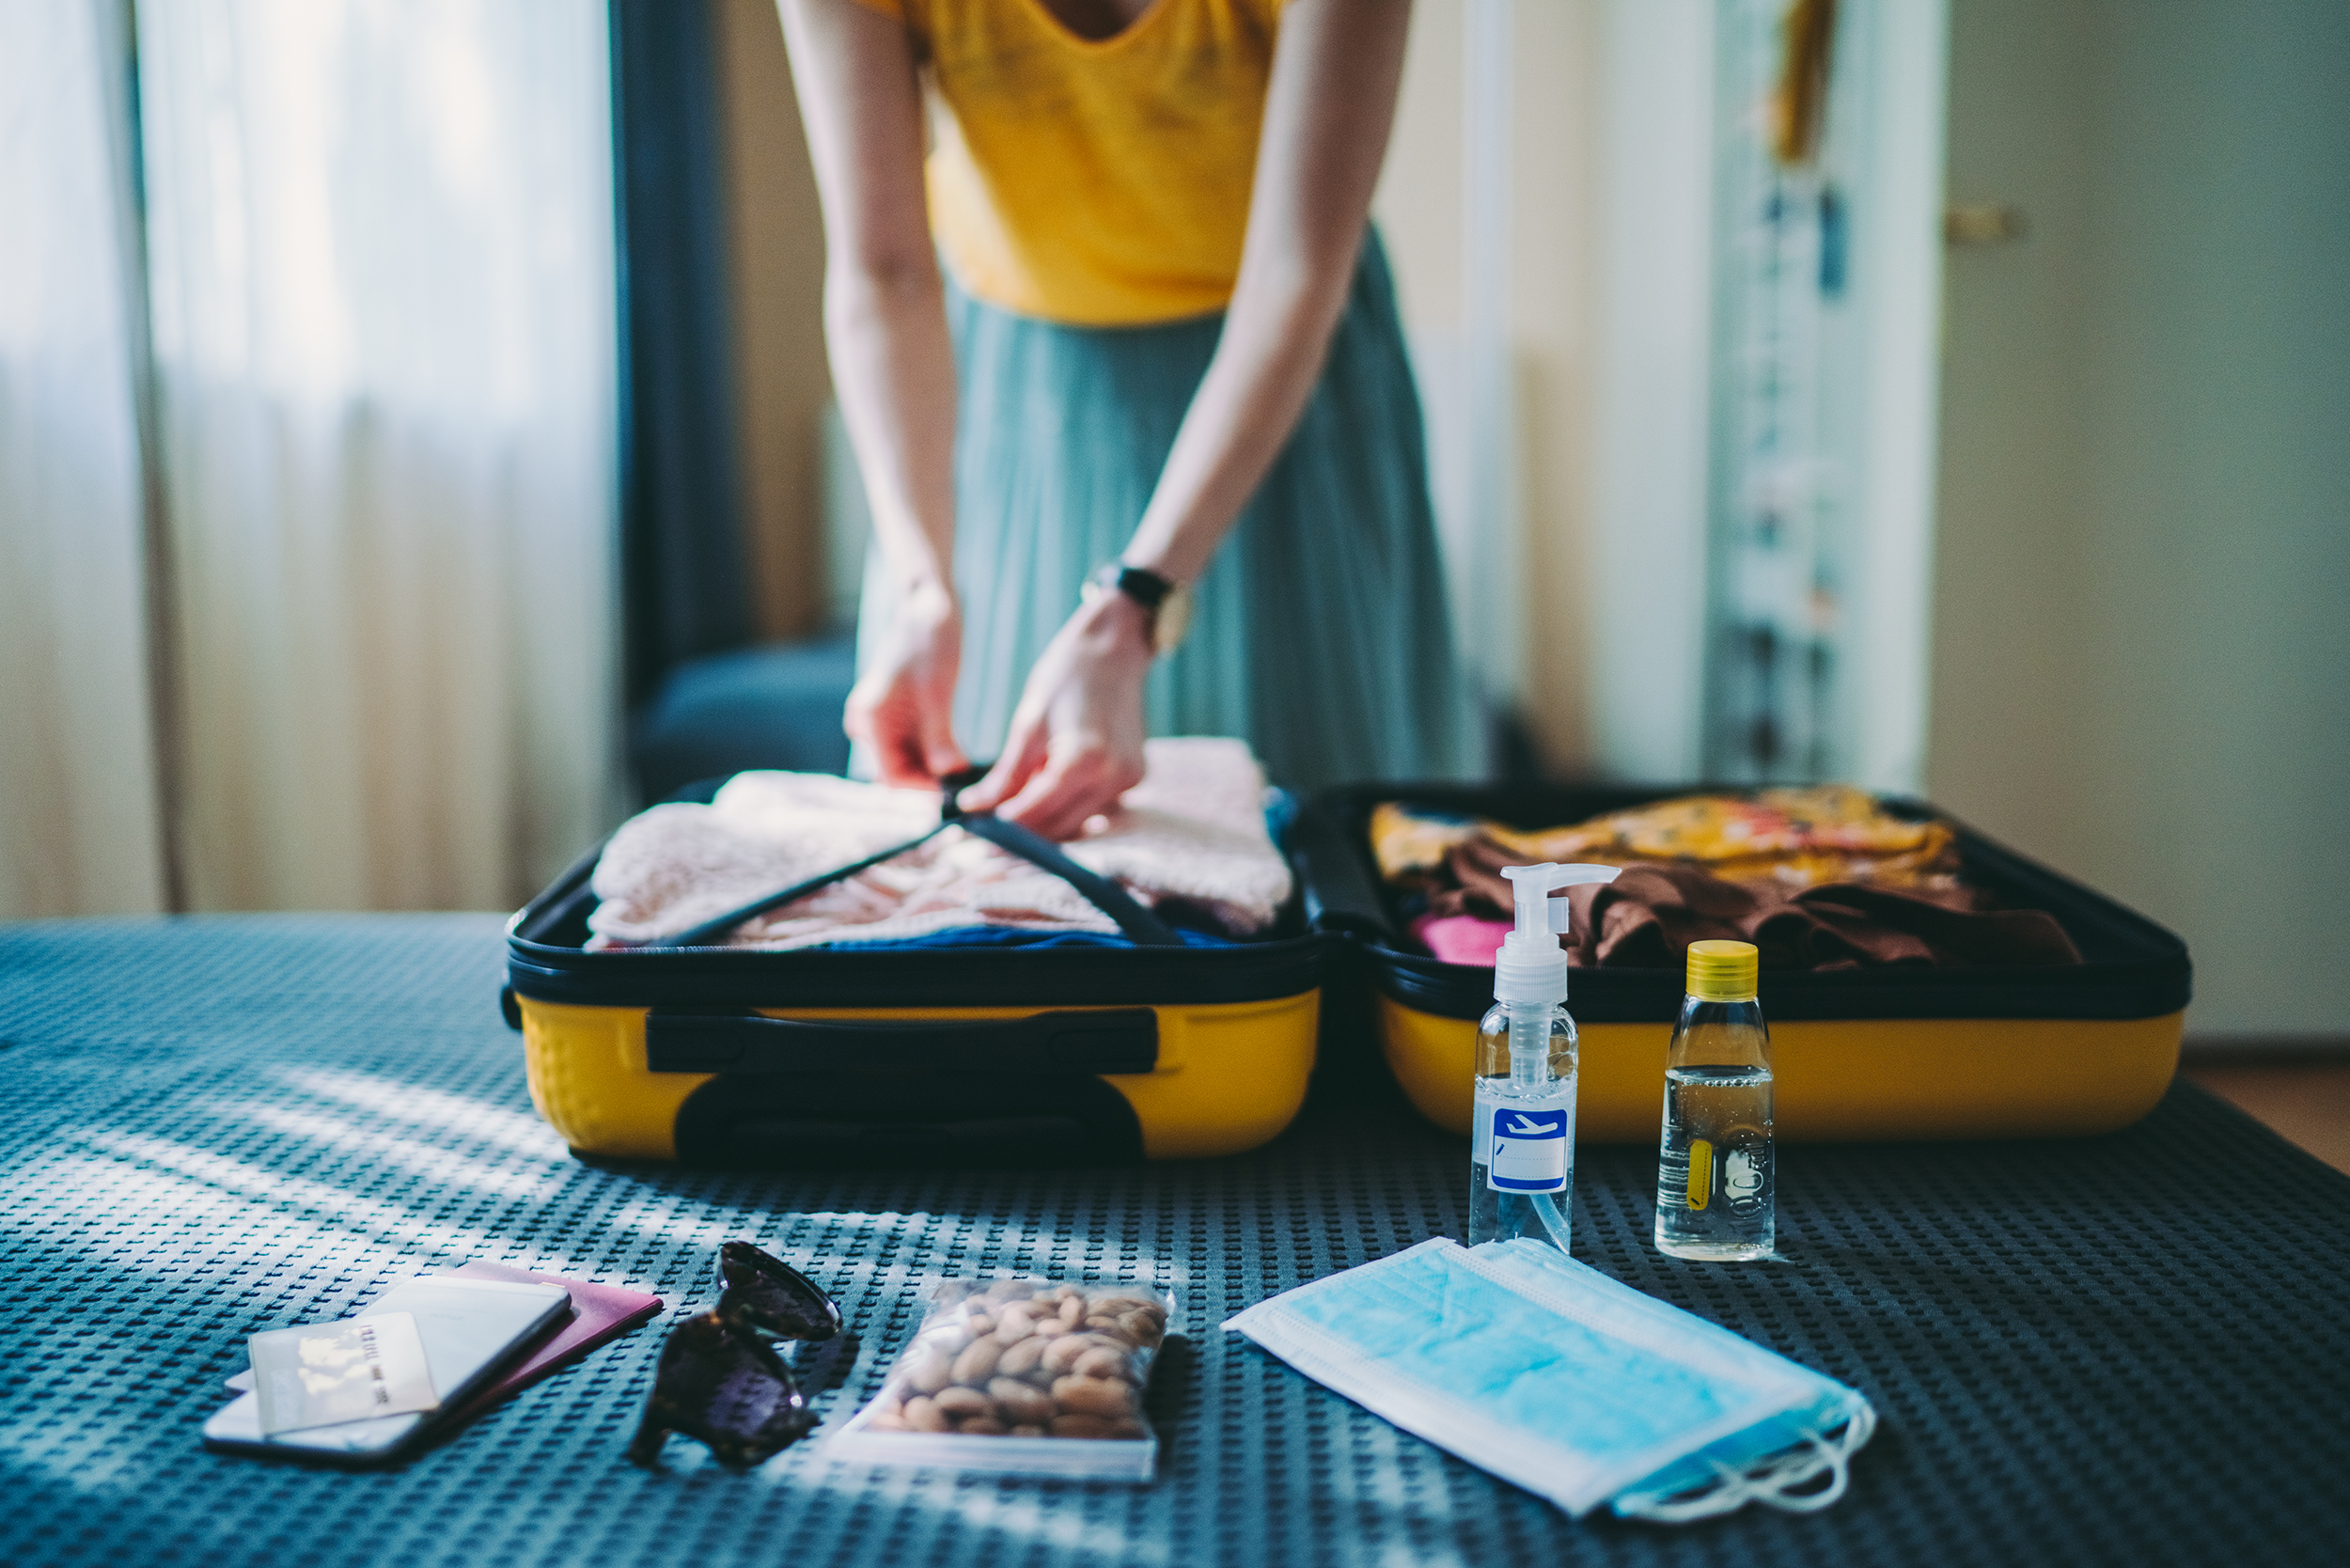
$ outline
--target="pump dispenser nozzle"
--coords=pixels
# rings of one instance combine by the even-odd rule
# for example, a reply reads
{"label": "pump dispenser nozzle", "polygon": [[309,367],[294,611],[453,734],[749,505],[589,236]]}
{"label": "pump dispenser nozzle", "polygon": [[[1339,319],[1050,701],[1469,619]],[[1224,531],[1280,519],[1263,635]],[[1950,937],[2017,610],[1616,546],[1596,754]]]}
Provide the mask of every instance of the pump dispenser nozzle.
{"label": "pump dispenser nozzle", "polygon": [[1496,958],[1495,996],[1497,1001],[1543,1006],[1564,1002],[1570,990],[1568,959],[1556,935],[1569,930],[1570,903],[1549,897],[1553,889],[1587,884],[1613,882],[1620,869],[1590,864],[1543,864],[1504,868],[1500,873],[1513,883],[1516,929],[1505,938]]}

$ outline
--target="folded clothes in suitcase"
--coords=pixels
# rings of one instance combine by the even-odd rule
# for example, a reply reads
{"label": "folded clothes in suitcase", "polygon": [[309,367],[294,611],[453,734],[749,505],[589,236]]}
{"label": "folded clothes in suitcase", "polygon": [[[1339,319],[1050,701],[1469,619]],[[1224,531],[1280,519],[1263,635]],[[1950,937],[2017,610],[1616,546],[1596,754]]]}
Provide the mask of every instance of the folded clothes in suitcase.
{"label": "folded clothes in suitcase", "polygon": [[[1277,1137],[1300,1109],[1314,1061],[1323,962],[1331,941],[1306,927],[1293,898],[1263,940],[1195,944],[1169,933],[1126,945],[1062,939],[1004,946],[925,943],[796,947],[590,945],[599,845],[516,916],[509,927],[508,1021],[524,1033],[531,1095],[540,1111],[579,1155],[760,1166],[1060,1164],[1227,1154]],[[1058,871],[1128,931],[1157,923],[1083,871],[1064,864]],[[1048,845],[1013,850],[1011,824],[971,819],[967,828],[1040,865],[1058,858]]]}
{"label": "folded clothes in suitcase", "polygon": [[[1795,1140],[2078,1136],[2114,1130],[2138,1120],[2160,1099],[2174,1074],[2191,976],[2185,944],[2159,925],[1953,823],[1964,878],[2005,908],[2044,910],[2063,927],[2084,962],[2059,965],[1888,965],[1762,974],[1761,1000],[1772,1032],[1778,1137]],[[1682,790],[1563,786],[1482,787],[1370,783],[1326,792],[1310,808],[1317,835],[1343,842],[1350,853],[1315,855],[1306,897],[1318,928],[1347,933],[1364,953],[1386,1061],[1415,1105],[1436,1124],[1465,1134],[1470,1121],[1475,1029],[1493,999],[1491,967],[1444,962],[1415,949],[1377,871],[1367,836],[1373,812],[1386,801],[1539,829],[1689,792]],[[1568,1005],[1581,1033],[1577,1136],[1600,1142],[1650,1142],[1658,1133],[1666,1048],[1684,990],[1680,968],[1576,968]],[[1943,815],[1920,803],[1885,799],[1886,809],[1914,816]]]}

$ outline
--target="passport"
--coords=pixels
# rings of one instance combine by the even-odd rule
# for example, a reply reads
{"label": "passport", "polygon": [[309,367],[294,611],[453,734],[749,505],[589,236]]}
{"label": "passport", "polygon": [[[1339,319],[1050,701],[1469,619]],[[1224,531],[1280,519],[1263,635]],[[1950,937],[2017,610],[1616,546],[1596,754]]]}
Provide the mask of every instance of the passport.
{"label": "passport", "polygon": [[571,1295],[570,1313],[554,1330],[494,1381],[444,1418],[451,1424],[462,1423],[517,1391],[557,1372],[656,1315],[664,1304],[658,1296],[558,1276],[540,1274],[489,1262],[469,1262],[448,1272],[462,1278],[558,1286]]}

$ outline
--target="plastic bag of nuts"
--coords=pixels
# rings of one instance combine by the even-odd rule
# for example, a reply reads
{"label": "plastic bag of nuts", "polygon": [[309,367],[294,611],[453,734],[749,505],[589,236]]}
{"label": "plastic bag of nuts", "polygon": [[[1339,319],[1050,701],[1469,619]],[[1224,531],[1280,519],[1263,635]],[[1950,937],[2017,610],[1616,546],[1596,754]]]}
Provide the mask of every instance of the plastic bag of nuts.
{"label": "plastic bag of nuts", "polygon": [[1031,1474],[1148,1479],[1154,1464],[1156,1441],[1142,1413],[1142,1390],[1177,1304],[1168,1292],[1136,1283],[1002,1279],[945,1281],[928,1293],[929,1311],[876,1397],[842,1431],[834,1443],[850,1457]]}

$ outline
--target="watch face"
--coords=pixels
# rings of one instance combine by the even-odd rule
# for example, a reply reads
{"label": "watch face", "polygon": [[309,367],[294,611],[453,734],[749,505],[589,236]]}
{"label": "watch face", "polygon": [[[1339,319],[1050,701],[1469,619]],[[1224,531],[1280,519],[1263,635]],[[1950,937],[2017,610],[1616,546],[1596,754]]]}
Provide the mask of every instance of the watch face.
{"label": "watch face", "polygon": [[1192,608],[1192,595],[1187,586],[1176,584],[1163,599],[1157,609],[1152,629],[1154,651],[1160,654],[1170,653],[1180,645],[1187,629]]}

